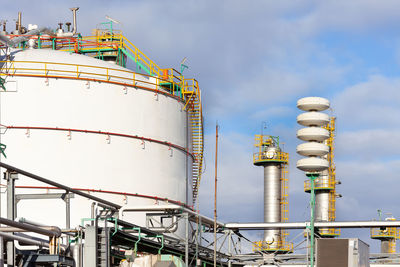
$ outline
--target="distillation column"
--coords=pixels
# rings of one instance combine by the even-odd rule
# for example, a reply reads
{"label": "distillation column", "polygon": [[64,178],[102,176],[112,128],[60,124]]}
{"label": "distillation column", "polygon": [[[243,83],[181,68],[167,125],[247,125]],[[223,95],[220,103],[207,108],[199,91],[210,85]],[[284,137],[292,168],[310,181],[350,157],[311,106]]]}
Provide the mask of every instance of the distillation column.
{"label": "distillation column", "polygon": [[[282,222],[288,220],[288,176],[287,178],[288,153],[282,152],[279,143],[279,137],[264,135],[256,135],[255,140],[256,141],[255,145],[258,149],[254,156],[254,165],[264,167],[264,222]],[[287,252],[292,250],[292,244],[286,242],[285,239],[288,234],[287,232],[280,229],[276,229],[272,230],[264,230],[264,240],[256,243],[255,250],[260,251],[260,250],[269,252],[282,253]]]}
{"label": "distillation column", "polygon": [[[315,169],[319,175],[315,180],[315,221],[334,221],[336,217],[336,183],[336,173],[334,161],[334,145],[335,123],[336,118],[320,112],[329,108],[330,104],[328,100],[320,97],[308,97],[298,100],[297,107],[302,110],[307,112],[299,115],[297,120],[299,124],[309,127],[298,130],[297,134],[298,138],[309,143],[300,144],[297,148],[297,152],[301,155],[310,157],[304,161],[314,160],[318,160],[317,165],[323,162],[328,164],[327,168],[323,168],[319,165],[319,170]],[[318,234],[322,237],[335,237],[340,235],[340,229],[318,229]],[[305,180],[304,187],[305,192],[311,193],[311,180]]]}

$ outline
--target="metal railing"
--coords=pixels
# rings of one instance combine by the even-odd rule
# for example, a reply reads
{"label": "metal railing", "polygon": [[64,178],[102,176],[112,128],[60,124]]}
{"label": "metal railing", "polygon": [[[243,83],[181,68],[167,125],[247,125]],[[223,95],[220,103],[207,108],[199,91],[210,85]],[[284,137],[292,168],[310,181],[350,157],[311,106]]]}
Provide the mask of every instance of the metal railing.
{"label": "metal railing", "polygon": [[257,241],[253,243],[253,250],[254,252],[259,251],[281,251],[288,252],[293,251],[293,243],[290,243],[282,240],[280,241],[276,241],[272,243],[269,243],[265,241]]}
{"label": "metal railing", "polygon": [[[317,190],[322,190],[326,189],[327,190],[331,190],[335,188],[335,181],[333,181],[328,177],[318,177],[320,178],[316,178],[314,182],[314,189]],[[307,192],[311,190],[311,181],[309,180],[305,180],[304,183],[304,190]]]}
{"label": "metal railing", "polygon": [[288,163],[289,157],[288,153],[275,151],[272,155],[268,154],[268,152],[257,152],[253,154],[253,161],[254,163],[263,162],[277,162]]}
{"label": "metal railing", "polygon": [[[0,61],[3,65],[8,67],[3,67],[4,71],[0,72],[0,76],[24,76],[35,77],[56,78],[79,79],[91,81],[105,82],[146,89],[170,95],[180,99],[183,101],[183,97],[180,95],[176,95],[172,89],[166,88],[160,85],[160,83],[166,82],[165,80],[145,74],[138,74],[132,71],[121,69],[79,64],[33,61]],[[182,84],[177,84],[173,81],[167,81],[179,87]]]}
{"label": "metal railing", "polygon": [[399,239],[400,237],[400,229],[392,227],[388,227],[386,228],[371,228],[370,232],[371,236],[371,238],[376,239],[388,239],[392,238],[395,239]]}
{"label": "metal railing", "polygon": [[320,228],[319,230],[318,228],[318,233],[322,236],[340,236],[341,232],[341,229],[331,228]]}

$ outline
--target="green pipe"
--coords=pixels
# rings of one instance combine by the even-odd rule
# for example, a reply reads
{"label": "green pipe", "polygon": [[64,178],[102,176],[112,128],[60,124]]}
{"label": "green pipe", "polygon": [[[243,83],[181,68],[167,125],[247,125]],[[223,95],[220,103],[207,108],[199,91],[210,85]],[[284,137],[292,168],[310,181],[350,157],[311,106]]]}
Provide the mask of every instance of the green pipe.
{"label": "green pipe", "polygon": [[121,228],[124,230],[134,230],[138,231],[138,239],[135,243],[134,246],[135,256],[137,256],[137,248],[138,244],[141,240],[141,228],[139,227],[134,227],[132,228]]}
{"label": "green pipe", "polygon": [[311,188],[311,192],[310,205],[311,209],[310,228],[311,231],[310,236],[310,267],[314,267],[314,250],[315,246],[314,237],[315,230],[314,226],[315,218],[315,179],[319,177],[319,174],[308,174],[306,175],[310,178]]}
{"label": "green pipe", "polygon": [[110,236],[114,236],[118,231],[118,223],[117,218],[111,217],[113,218],[108,218],[108,221],[113,221],[114,223],[114,231],[112,235]]}
{"label": "green pipe", "polygon": [[41,35],[41,32],[38,37],[38,48],[41,49],[41,37],[40,39]]}
{"label": "green pipe", "polygon": [[93,218],[82,218],[81,221],[81,226],[84,226],[84,222],[87,221],[95,221],[95,219]]}
{"label": "green pipe", "polygon": [[158,249],[158,254],[161,254],[161,251],[164,247],[164,236],[162,235],[158,236],[155,237],[161,237],[162,243],[162,244],[159,250]]}

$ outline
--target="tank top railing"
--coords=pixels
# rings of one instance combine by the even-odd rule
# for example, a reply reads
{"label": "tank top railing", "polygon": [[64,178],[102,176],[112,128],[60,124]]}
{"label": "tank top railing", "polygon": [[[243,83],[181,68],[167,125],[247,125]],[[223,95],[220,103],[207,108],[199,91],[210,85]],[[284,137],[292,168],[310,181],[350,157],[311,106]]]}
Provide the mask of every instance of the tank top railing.
{"label": "tank top railing", "polygon": [[284,152],[275,151],[271,157],[268,153],[269,152],[257,152],[253,154],[253,162],[280,162],[287,163],[289,158],[289,157],[288,153]]}
{"label": "tank top railing", "polygon": [[[183,101],[185,101],[181,93],[173,89],[176,88],[181,88],[182,84],[180,81],[172,80],[164,80],[161,78],[121,69],[111,68],[79,64],[49,62],[31,61],[0,61],[3,66],[0,76],[32,76],[48,78],[57,78],[78,79],[91,81],[106,82],[134,87],[151,90],[157,93],[170,95]],[[168,83],[172,84],[171,88],[163,86],[160,86],[164,83]]]}

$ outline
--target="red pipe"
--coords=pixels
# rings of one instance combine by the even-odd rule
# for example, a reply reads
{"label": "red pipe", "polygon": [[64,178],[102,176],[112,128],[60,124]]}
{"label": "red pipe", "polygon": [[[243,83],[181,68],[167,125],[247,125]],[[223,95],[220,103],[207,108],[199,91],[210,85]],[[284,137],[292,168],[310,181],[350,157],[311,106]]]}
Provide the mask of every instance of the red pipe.
{"label": "red pipe", "polygon": [[13,129],[46,130],[54,130],[59,131],[76,132],[87,133],[100,134],[112,136],[116,136],[123,137],[138,139],[143,141],[147,141],[156,143],[175,148],[183,152],[192,157],[192,159],[196,161],[196,157],[185,148],[175,144],[165,141],[133,135],[124,134],[111,132],[107,132],[88,130],[72,129],[68,128],[50,127],[41,127],[19,126],[12,126],[0,125],[5,127],[8,129]]}
{"label": "red pipe", "polygon": [[[179,201],[169,199],[155,196],[133,193],[122,192],[97,189],[77,188],[72,188],[75,190],[90,192],[101,193],[114,194],[121,195],[138,197],[142,198],[153,199],[159,201],[163,201],[178,205],[193,210],[193,207]],[[63,190],[57,187],[34,186],[15,186],[16,188],[33,189],[44,189],[48,190],[53,189]]]}

